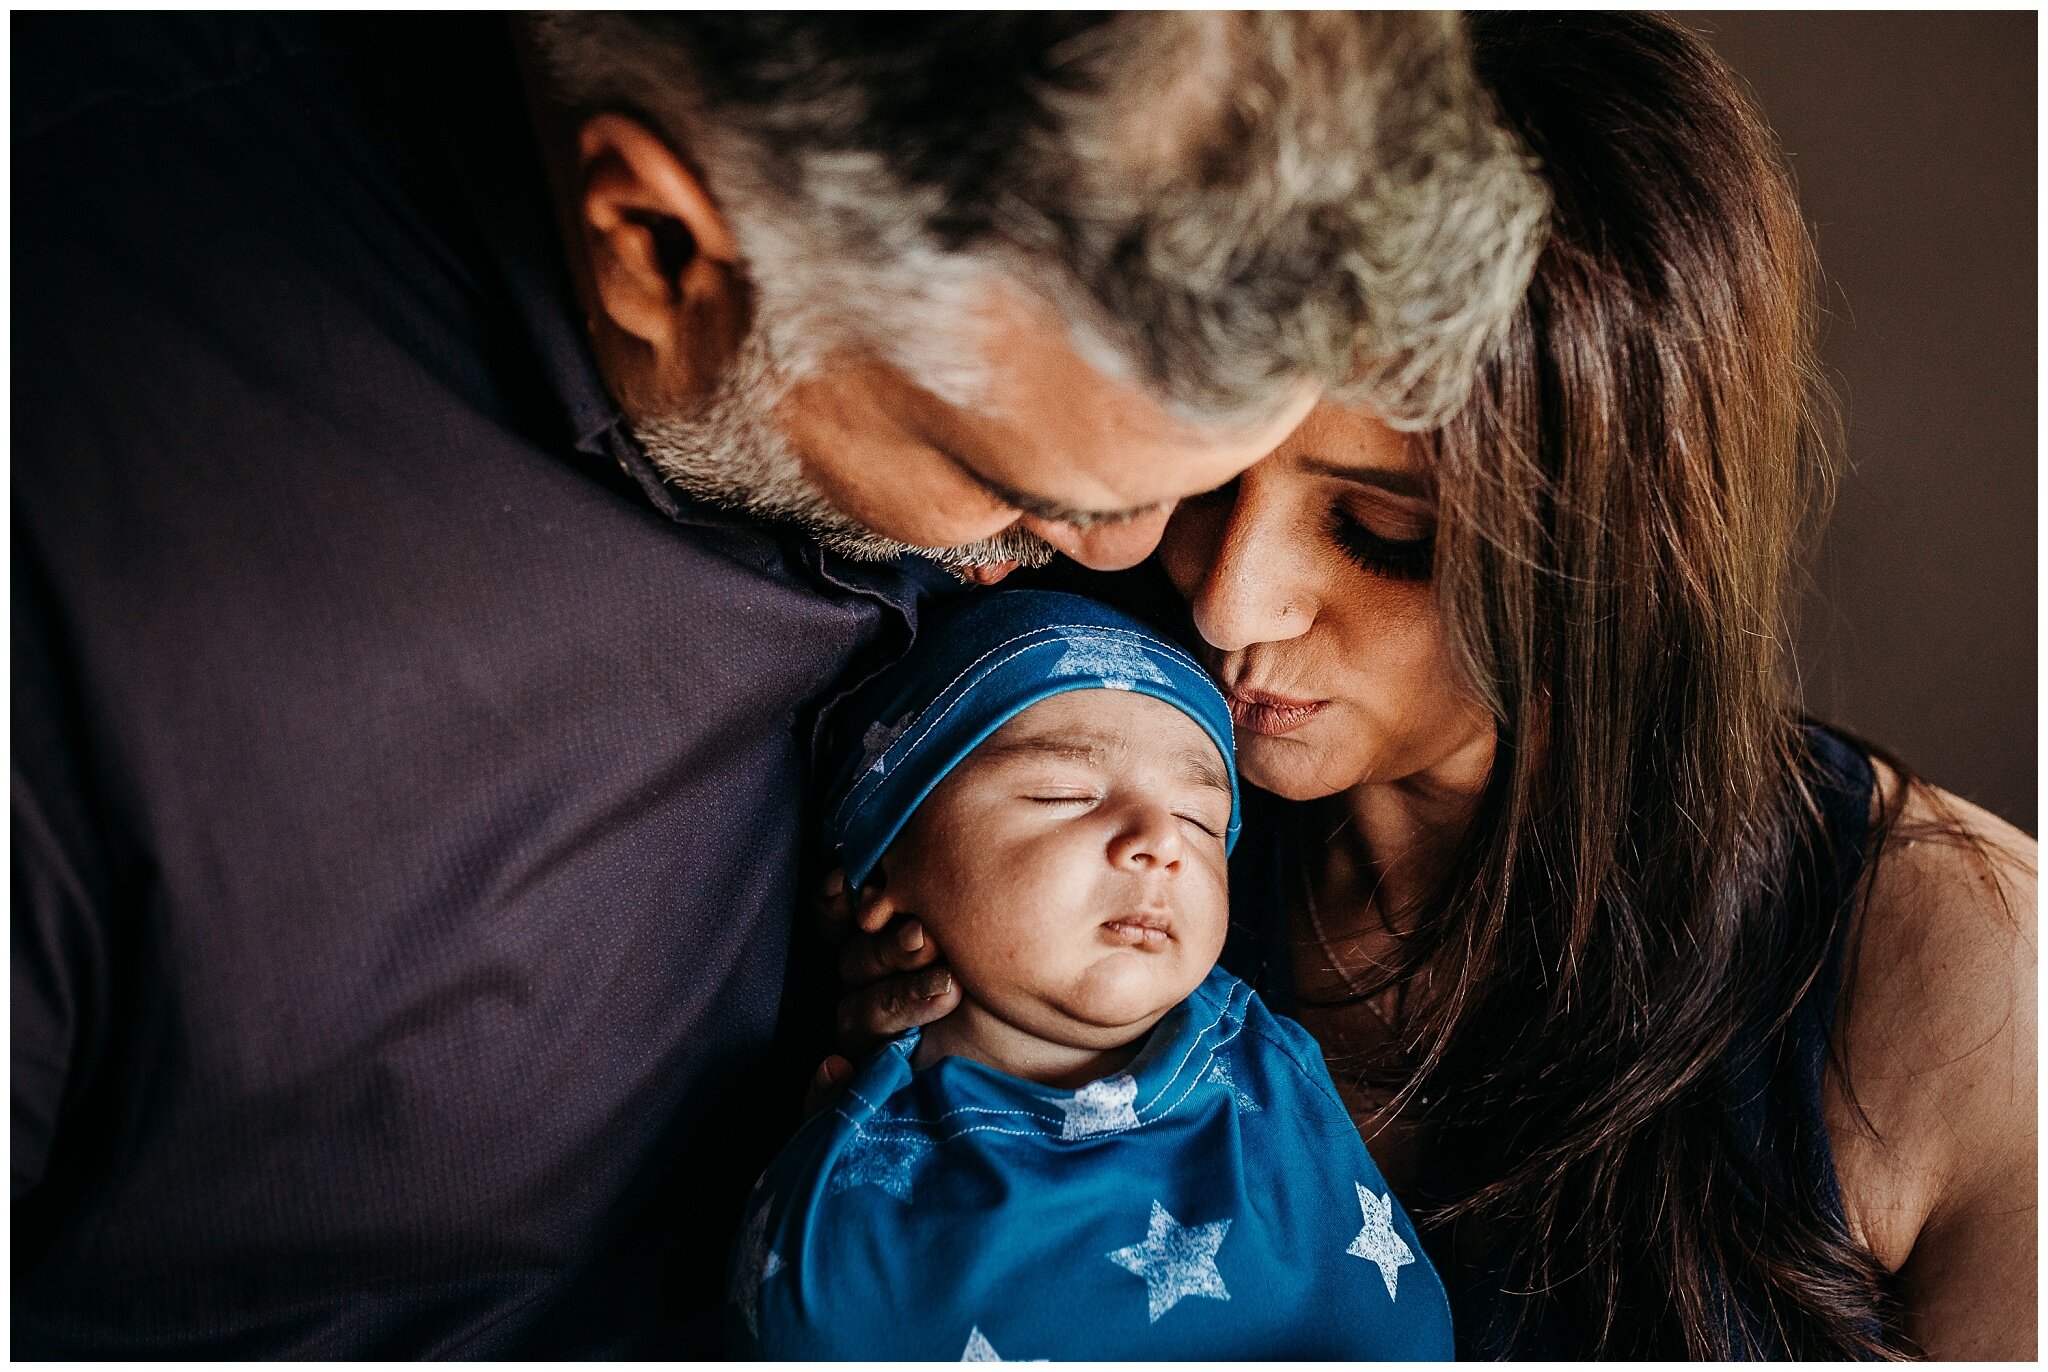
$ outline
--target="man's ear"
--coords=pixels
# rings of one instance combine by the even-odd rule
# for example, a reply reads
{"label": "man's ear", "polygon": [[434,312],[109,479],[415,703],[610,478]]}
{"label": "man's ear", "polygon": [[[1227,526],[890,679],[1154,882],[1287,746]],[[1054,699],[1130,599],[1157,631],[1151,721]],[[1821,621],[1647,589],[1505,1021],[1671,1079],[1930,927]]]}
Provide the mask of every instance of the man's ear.
{"label": "man's ear", "polygon": [[577,145],[577,226],[582,235],[595,299],[604,319],[652,371],[640,380],[654,391],[670,398],[708,388],[745,332],[747,307],[736,239],[699,178],[662,139],[642,123],[619,114],[601,114],[581,125]]}

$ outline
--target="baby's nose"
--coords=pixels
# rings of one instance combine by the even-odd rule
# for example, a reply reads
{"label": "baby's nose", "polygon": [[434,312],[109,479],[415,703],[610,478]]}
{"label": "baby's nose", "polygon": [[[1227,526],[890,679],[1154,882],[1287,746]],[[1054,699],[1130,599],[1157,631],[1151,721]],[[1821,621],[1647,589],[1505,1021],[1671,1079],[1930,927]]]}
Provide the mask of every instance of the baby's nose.
{"label": "baby's nose", "polygon": [[1111,841],[1109,856],[1112,866],[1136,870],[1177,870],[1183,854],[1178,820],[1162,807],[1148,805],[1137,808],[1131,819]]}

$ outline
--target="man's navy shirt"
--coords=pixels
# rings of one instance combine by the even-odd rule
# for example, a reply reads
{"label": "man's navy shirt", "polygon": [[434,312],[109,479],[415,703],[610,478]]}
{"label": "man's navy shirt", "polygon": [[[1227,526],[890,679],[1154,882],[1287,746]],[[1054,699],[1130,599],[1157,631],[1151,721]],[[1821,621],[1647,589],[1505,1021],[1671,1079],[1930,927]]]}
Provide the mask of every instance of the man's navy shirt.
{"label": "man's navy shirt", "polygon": [[42,16],[14,24],[13,1352],[19,1356],[586,1356],[714,1353],[723,1259],[745,1188],[791,1126],[809,1044],[774,1050],[804,863],[806,796],[821,705],[908,640],[916,596],[902,572],[836,561],[805,540],[677,501],[629,441],[587,357],[501,22]]}

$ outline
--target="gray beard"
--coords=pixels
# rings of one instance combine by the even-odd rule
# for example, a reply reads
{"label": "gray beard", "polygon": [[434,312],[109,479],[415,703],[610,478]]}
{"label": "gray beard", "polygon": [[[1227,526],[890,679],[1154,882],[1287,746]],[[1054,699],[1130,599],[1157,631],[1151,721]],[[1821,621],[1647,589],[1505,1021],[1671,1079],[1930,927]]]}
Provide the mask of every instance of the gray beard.
{"label": "gray beard", "polygon": [[692,414],[627,419],[628,428],[666,481],[696,499],[772,522],[796,526],[830,549],[858,561],[887,561],[912,552],[952,571],[1013,562],[1029,568],[1046,565],[1056,550],[1037,536],[1019,528],[969,544],[939,548],[920,548],[879,534],[834,505],[803,471],[800,459],[773,422],[774,407],[808,368],[784,364],[765,319],[757,320],[711,396]]}

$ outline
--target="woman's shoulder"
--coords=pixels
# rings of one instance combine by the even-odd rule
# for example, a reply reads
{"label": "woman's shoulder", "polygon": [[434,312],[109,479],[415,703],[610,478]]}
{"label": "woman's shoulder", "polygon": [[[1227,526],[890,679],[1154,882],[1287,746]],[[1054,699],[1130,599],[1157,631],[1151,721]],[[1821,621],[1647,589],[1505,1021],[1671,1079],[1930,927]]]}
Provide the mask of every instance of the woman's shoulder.
{"label": "woman's shoulder", "polygon": [[1857,917],[1836,1031],[1846,1081],[1832,1079],[1828,1103],[1829,1127],[1852,1231],[1888,1268],[1909,1278],[1909,1321],[1930,1351],[1955,1356],[2015,1356],[1995,1343],[1970,1346],[1967,1334],[2013,1324],[1995,1267],[2025,1262],[2025,1308],[2031,1313],[2036,1130],[2035,1083],[2036,843],[2018,829],[1975,805],[1877,762],[1873,816],[1889,816]]}
{"label": "woman's shoulder", "polygon": [[2037,842],[1998,816],[1921,780],[1904,781],[1895,770],[1878,761],[1874,815],[1890,814],[1855,928],[1849,987],[1841,1024],[1851,1067],[1867,1066],[1872,1085],[1898,1077],[1922,1084],[1913,1095],[1953,1096],[1994,1066],[2002,1053],[2025,1050],[2031,1084],[2035,985]]}

